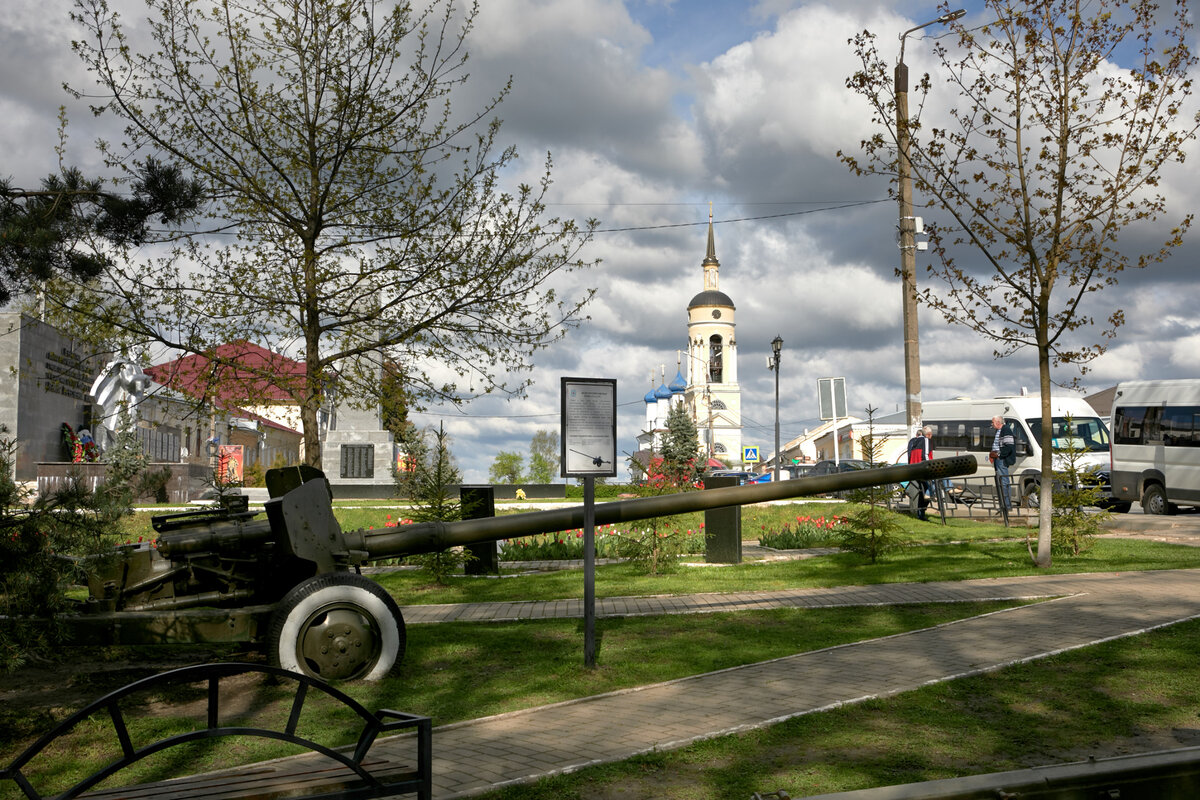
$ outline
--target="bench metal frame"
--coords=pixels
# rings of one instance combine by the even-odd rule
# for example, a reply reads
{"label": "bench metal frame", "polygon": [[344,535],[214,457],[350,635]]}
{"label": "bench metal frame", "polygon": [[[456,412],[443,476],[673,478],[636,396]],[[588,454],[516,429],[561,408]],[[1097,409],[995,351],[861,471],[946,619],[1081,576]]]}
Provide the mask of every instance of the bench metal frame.
{"label": "bench metal frame", "polygon": [[[273,739],[299,745],[337,762],[355,775],[360,785],[350,787],[340,786],[334,791],[305,795],[310,798],[374,798],[414,791],[421,800],[430,800],[432,792],[432,726],[430,718],[386,709],[372,713],[348,695],[313,677],[276,667],[235,662],[184,667],[141,679],[114,691],[73,714],[35,742],[0,772],[0,779],[12,779],[31,800],[50,800],[33,787],[21,769],[57,738],[71,731],[78,723],[105,711],[112,720],[122,756],[56,796],[52,800],[68,800],[79,796],[121,770],[153,754],[184,743],[219,737],[246,736]],[[167,737],[140,748],[134,748],[119,701],[132,695],[165,686],[207,682],[207,727]],[[281,731],[268,728],[221,724],[220,685],[223,679],[250,673],[297,682],[297,689],[286,726]],[[354,711],[364,723],[353,750],[331,748],[296,733],[309,691],[324,693]],[[414,771],[397,780],[380,780],[363,765],[370,749],[379,735],[410,728],[415,728],[418,761]]]}

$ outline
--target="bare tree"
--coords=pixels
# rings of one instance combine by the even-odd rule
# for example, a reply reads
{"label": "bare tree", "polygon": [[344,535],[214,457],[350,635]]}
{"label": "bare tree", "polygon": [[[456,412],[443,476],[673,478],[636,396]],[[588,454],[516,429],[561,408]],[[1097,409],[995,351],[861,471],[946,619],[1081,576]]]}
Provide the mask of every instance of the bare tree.
{"label": "bare tree", "polygon": [[1164,10],[1148,0],[987,0],[985,25],[966,19],[953,23],[951,44],[935,46],[942,73],[957,93],[957,105],[928,126],[922,119],[931,84],[928,74],[920,81],[918,111],[906,121],[895,122],[895,93],[889,69],[875,49],[874,35],[867,31],[851,39],[863,66],[846,84],[871,102],[879,132],[862,143],[865,160],[839,154],[854,172],[897,176],[897,125],[904,125],[912,136],[911,167],[915,189],[946,217],[930,230],[937,262],[927,270],[942,286],[921,291],[921,300],[953,323],[964,325],[993,341],[998,359],[1028,347],[1036,350],[1043,418],[1039,535],[1035,564],[1050,565],[1052,457],[1050,411],[1052,368],[1074,364],[1082,373],[1124,321],[1120,309],[1097,321],[1092,295],[1115,284],[1124,269],[1145,267],[1166,257],[1191,223],[1190,215],[1161,235],[1163,242],[1135,255],[1117,244],[1129,227],[1152,224],[1166,212],[1165,197],[1157,187],[1165,169],[1183,159],[1183,147],[1197,132],[1188,71],[1196,62],[1188,46],[1192,32],[1186,0]]}
{"label": "bare tree", "polygon": [[[453,102],[467,79],[465,42],[477,12],[444,0],[421,6],[370,0],[148,0],[148,41],[131,42],[105,0],[77,0],[73,17],[86,34],[74,46],[100,85],[94,109],[116,114],[126,122],[124,146],[103,144],[114,166],[161,156],[181,165],[207,186],[212,224],[165,257],[114,263],[95,287],[128,310],[124,323],[147,341],[188,352],[211,354],[217,343],[246,340],[302,358],[306,371],[295,390],[306,442],[319,441],[318,412],[332,375],[342,395],[377,403],[381,374],[403,374],[406,398],[416,405],[437,398],[460,399],[459,382],[481,391],[522,392],[532,353],[576,325],[591,294],[560,300],[552,283],[558,274],[587,265],[578,256],[594,225],[543,218],[543,199],[550,184],[549,156],[539,186],[502,187],[501,173],[515,163],[516,151],[496,145],[501,123],[492,116],[508,88],[480,108],[467,110]],[[65,293],[59,299],[75,313],[87,315],[89,306]],[[306,447],[307,461],[319,465],[319,447]]]}

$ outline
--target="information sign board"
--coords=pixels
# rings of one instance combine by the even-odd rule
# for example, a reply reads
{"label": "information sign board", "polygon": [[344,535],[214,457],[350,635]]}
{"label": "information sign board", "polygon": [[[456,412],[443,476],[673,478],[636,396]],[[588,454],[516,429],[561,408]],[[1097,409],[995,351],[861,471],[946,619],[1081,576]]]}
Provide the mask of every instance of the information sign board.
{"label": "information sign board", "polygon": [[600,378],[565,378],[561,378],[561,476],[566,477],[616,477],[616,380]]}

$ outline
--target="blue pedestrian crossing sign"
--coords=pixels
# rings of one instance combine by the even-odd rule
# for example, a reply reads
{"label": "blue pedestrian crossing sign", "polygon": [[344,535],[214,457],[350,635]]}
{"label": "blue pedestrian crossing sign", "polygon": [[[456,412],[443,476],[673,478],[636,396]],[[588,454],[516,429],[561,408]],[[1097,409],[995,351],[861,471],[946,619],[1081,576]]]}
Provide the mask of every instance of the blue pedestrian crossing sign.
{"label": "blue pedestrian crossing sign", "polygon": [[759,462],[759,446],[745,446],[743,449],[743,455],[742,460],[746,463],[755,463]]}

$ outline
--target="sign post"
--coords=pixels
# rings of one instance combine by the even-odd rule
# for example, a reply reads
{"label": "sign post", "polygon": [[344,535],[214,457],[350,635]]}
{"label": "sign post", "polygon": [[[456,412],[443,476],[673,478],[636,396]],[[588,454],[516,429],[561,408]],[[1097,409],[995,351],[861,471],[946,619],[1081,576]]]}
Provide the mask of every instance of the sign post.
{"label": "sign post", "polygon": [[760,461],[759,448],[757,445],[752,446],[743,446],[742,453],[742,458],[743,464],[755,464]]}
{"label": "sign post", "polygon": [[616,477],[616,379],[563,377],[561,381],[561,473],[564,478],[582,478],[584,486],[584,565],[585,569],[584,610],[585,633],[584,654],[585,668],[596,666],[595,622],[595,504],[594,477]]}
{"label": "sign post", "polygon": [[835,464],[839,464],[839,455],[840,445],[837,434],[838,420],[848,416],[847,409],[845,381],[845,377],[818,378],[818,391],[819,413],[820,419],[833,421],[832,438]]}

